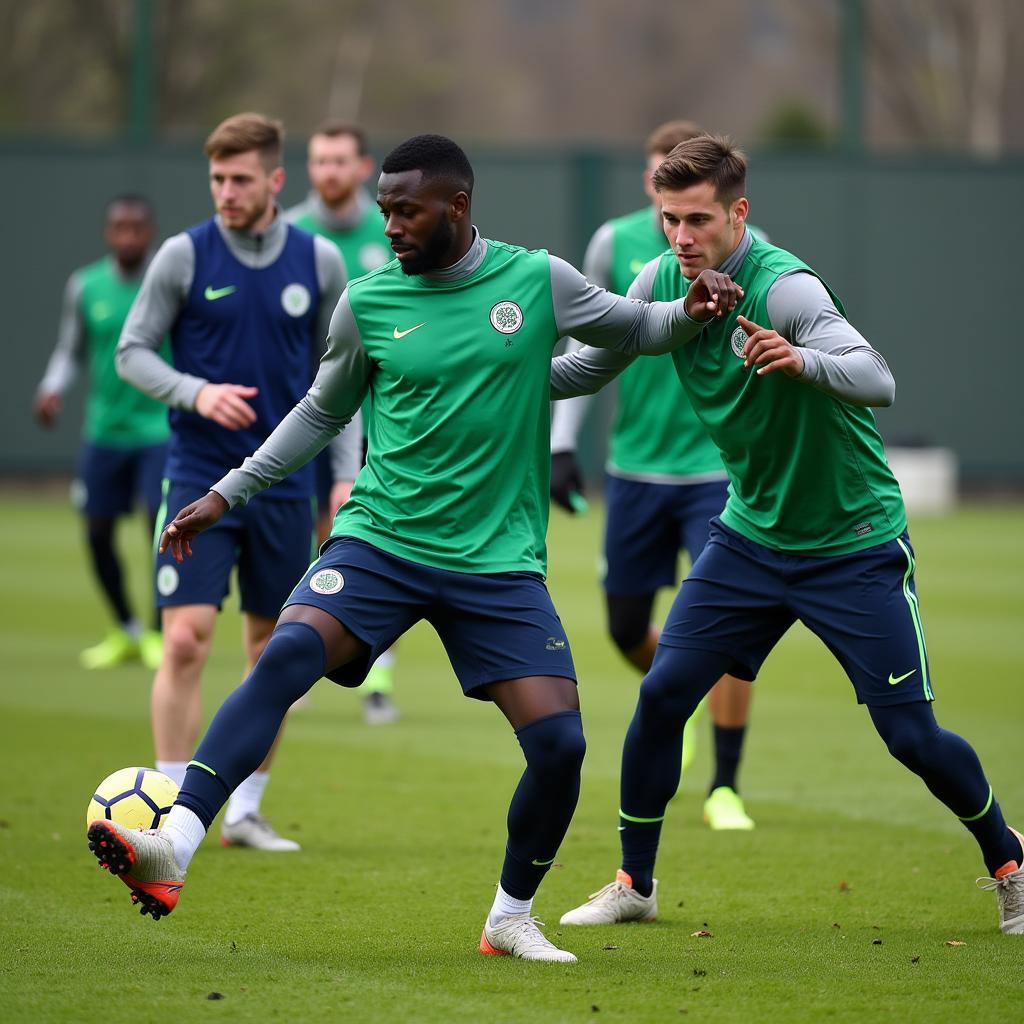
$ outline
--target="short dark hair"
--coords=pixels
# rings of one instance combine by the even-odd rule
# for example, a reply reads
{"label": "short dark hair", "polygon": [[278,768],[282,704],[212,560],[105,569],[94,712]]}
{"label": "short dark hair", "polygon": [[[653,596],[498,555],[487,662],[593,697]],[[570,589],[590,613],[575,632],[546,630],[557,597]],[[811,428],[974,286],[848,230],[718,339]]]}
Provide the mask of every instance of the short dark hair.
{"label": "short dark hair", "polygon": [[284,127],[281,121],[269,118],[259,113],[245,112],[233,116],[220,123],[206,139],[203,152],[210,159],[223,159],[254,151],[258,153],[266,170],[270,171],[280,165],[284,138]]}
{"label": "short dark hair", "polygon": [[662,124],[652,131],[646,142],[645,153],[649,156],[656,154],[669,154],[679,143],[704,134],[703,130],[694,122],[687,120],[673,120]]}
{"label": "short dark hair", "polygon": [[329,118],[318,125],[312,133],[312,137],[318,135],[333,138],[345,136],[349,136],[356,140],[358,156],[367,156],[368,149],[366,133],[364,129],[356,123],[336,118]]}
{"label": "short dark hair", "polygon": [[124,205],[139,208],[148,222],[153,223],[155,219],[155,212],[152,202],[146,197],[140,194],[132,193],[123,193],[114,196],[107,201],[104,207],[104,220],[108,221],[115,206]]}
{"label": "short dark hair", "polygon": [[393,149],[385,158],[381,166],[383,173],[398,173],[419,169],[427,180],[444,180],[456,189],[471,196],[474,182],[473,169],[464,151],[450,138],[434,134],[422,134],[408,139]]}
{"label": "short dark hair", "polygon": [[703,182],[714,184],[717,201],[727,206],[746,192],[746,155],[731,143],[729,137],[702,135],[683,142],[676,146],[652,174],[652,182],[656,192],[681,190]]}

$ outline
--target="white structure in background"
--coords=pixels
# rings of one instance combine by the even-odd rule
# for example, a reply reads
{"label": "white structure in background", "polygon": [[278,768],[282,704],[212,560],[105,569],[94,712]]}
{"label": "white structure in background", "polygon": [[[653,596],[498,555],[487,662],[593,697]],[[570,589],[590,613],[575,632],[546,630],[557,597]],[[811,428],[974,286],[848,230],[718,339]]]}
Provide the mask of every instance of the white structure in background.
{"label": "white structure in background", "polygon": [[958,477],[958,463],[953,451],[943,448],[888,447],[887,452],[888,462],[900,485],[909,513],[936,513],[948,511],[954,507],[957,499]]}

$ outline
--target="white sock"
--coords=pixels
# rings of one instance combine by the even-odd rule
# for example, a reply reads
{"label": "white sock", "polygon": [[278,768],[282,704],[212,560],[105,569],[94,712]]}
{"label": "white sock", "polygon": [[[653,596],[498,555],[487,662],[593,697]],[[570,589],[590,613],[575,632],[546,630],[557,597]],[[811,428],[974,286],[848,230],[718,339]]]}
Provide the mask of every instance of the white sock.
{"label": "white sock", "polygon": [[206,835],[206,829],[196,814],[188,808],[176,804],[172,808],[162,829],[172,843],[175,859],[182,869],[186,869],[198,847]]}
{"label": "white sock", "polygon": [[259,771],[253,773],[238,786],[231,797],[225,812],[224,823],[230,825],[234,824],[251,814],[259,814],[261,800],[269,778],[269,772]]}
{"label": "white sock", "polygon": [[157,759],[156,764],[156,769],[171,778],[179,788],[183,785],[185,775],[188,763],[187,761],[170,761]]}
{"label": "white sock", "polygon": [[395,662],[395,646],[393,645],[381,653],[375,661],[374,666],[382,668],[389,668],[393,666]]}
{"label": "white sock", "polygon": [[521,900],[514,898],[507,894],[499,884],[493,905],[489,914],[489,922],[494,926],[502,920],[513,915],[529,914],[532,908],[533,898],[526,900]]}

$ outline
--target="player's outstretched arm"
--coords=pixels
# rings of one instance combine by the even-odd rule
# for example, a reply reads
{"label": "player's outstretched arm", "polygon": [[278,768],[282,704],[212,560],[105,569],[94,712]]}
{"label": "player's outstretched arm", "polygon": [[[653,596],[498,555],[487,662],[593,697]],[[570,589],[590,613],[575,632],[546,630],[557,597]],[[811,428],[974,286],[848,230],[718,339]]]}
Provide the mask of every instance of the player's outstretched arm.
{"label": "player's outstretched arm", "polygon": [[184,557],[192,555],[191,542],[197,535],[215,524],[228,509],[228,503],[216,492],[210,491],[200,499],[180,510],[169,524],[162,531],[159,543],[159,552],[162,554],[170,550],[173,558],[179,563],[183,562]]}
{"label": "player's outstretched arm", "polygon": [[41,426],[48,428],[55,422],[63,404],[63,394],[74,384],[85,356],[85,327],[81,309],[82,284],[79,273],[75,272],[70,277],[64,289],[57,342],[48,362],[43,378],[39,384],[33,404],[33,415]]}

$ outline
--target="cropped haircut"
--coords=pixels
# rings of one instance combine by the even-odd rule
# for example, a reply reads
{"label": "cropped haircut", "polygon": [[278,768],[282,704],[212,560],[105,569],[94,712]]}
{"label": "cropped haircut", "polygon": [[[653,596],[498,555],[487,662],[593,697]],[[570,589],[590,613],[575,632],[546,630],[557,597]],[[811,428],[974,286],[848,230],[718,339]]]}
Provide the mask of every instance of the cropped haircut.
{"label": "cropped haircut", "polygon": [[284,127],[281,121],[256,113],[244,112],[233,116],[220,123],[207,138],[204,147],[204,153],[210,159],[223,159],[254,151],[258,153],[265,169],[269,172],[280,165],[284,138]]}
{"label": "cropped haircut", "polygon": [[399,145],[386,156],[381,166],[383,173],[400,173],[405,171],[418,170],[423,173],[424,180],[444,181],[457,191],[462,191],[471,197],[474,181],[473,169],[464,151],[452,140],[444,136],[433,134],[423,134],[408,139]]}
{"label": "cropped haircut", "polygon": [[746,193],[746,158],[743,152],[734,146],[728,137],[704,135],[679,143],[653,173],[652,182],[657,192],[682,190],[704,182],[710,182],[714,187],[717,201],[727,206]]}
{"label": "cropped haircut", "polygon": [[669,154],[678,144],[706,133],[694,122],[687,120],[673,120],[662,124],[651,132],[646,141],[645,150],[647,156],[658,154]]}
{"label": "cropped haircut", "polygon": [[330,138],[349,136],[356,141],[358,156],[367,156],[368,149],[366,133],[362,127],[355,123],[335,118],[322,121],[311,134],[315,136],[324,136]]}
{"label": "cropped haircut", "polygon": [[121,205],[134,207],[141,211],[147,223],[153,224],[155,219],[155,212],[152,202],[145,196],[135,193],[123,193],[111,197],[104,206],[104,221],[109,220],[114,208]]}

